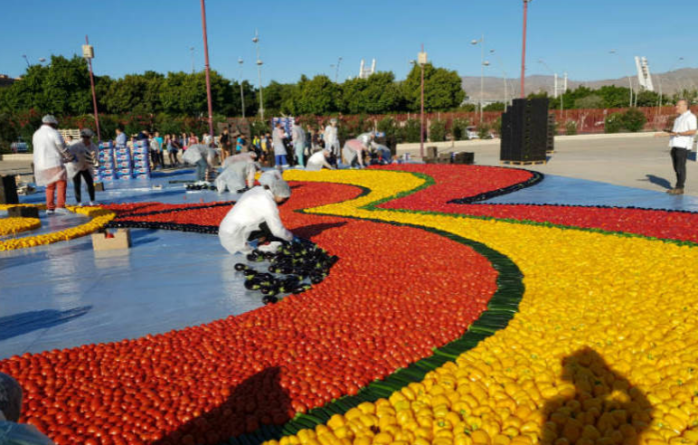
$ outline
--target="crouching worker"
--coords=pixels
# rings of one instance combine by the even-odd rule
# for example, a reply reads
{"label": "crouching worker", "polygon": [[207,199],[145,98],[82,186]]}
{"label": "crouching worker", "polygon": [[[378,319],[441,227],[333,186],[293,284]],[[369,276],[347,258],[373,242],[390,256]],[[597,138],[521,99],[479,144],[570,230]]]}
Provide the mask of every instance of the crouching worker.
{"label": "crouching worker", "polygon": [[319,171],[324,167],[331,170],[333,169],[329,162],[331,155],[329,151],[325,150],[321,150],[313,154],[308,160],[306,167],[306,171]]}
{"label": "crouching worker", "polygon": [[196,177],[197,181],[204,181],[206,177],[206,172],[209,167],[213,165],[217,156],[217,152],[213,149],[202,144],[196,144],[189,147],[183,154],[182,159],[185,163],[196,166]]}
{"label": "crouching worker", "polygon": [[20,413],[22,404],[22,389],[15,379],[5,373],[0,373],[0,443],[10,445],[52,445],[53,442],[32,425],[17,423],[20,417]]}
{"label": "crouching worker", "polygon": [[228,213],[221,223],[219,229],[219,238],[223,247],[231,254],[241,253],[246,254],[253,250],[248,242],[257,240],[259,245],[268,242],[270,243],[261,250],[273,251],[279,246],[281,241],[293,241],[293,234],[286,229],[281,221],[278,206],[287,201],[291,194],[289,184],[281,179],[273,182],[270,186],[255,187],[243,194],[239,200]]}
{"label": "crouching worker", "polygon": [[217,189],[219,193],[223,193],[226,189],[233,192],[243,193],[250,189],[254,186],[255,176],[259,166],[254,162],[235,162],[227,166],[220,175],[216,178],[215,183]]}
{"label": "crouching worker", "polygon": [[358,165],[360,168],[364,168],[364,164],[363,160],[364,156],[368,149],[368,148],[361,139],[352,139],[346,141],[344,146],[342,150],[342,154],[345,162],[351,169]]}

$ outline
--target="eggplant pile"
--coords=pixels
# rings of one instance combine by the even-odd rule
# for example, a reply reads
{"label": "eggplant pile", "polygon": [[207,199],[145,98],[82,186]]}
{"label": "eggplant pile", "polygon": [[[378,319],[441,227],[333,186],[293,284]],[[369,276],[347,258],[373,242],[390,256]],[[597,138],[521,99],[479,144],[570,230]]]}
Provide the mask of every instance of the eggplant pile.
{"label": "eggplant pile", "polygon": [[212,190],[217,191],[217,187],[215,185],[211,184],[186,184],[185,187],[186,190]]}
{"label": "eggplant pile", "polygon": [[319,284],[327,277],[331,268],[338,260],[338,256],[330,255],[323,249],[309,241],[303,240],[299,242],[285,243],[280,246],[277,252],[263,252],[256,250],[246,256],[249,263],[259,263],[262,267],[264,262],[270,264],[264,272],[259,271],[252,267],[242,263],[238,263],[234,266],[236,271],[243,273],[246,279],[244,284],[245,288],[251,291],[260,291],[263,295],[262,301],[265,305],[277,303],[280,295],[291,293],[298,294],[311,288],[313,284]]}

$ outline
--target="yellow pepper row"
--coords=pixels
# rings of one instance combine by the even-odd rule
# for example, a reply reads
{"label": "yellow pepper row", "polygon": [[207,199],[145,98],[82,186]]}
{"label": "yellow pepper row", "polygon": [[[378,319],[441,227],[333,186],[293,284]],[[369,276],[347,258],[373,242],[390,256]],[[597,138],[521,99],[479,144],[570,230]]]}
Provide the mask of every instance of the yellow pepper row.
{"label": "yellow pepper row", "polygon": [[457,216],[360,209],[371,202],[418,186],[422,180],[406,173],[378,171],[335,171],[307,172],[294,171],[285,173],[288,180],[348,183],[372,189],[369,194],[355,200],[306,210],[310,212],[412,224],[442,230],[486,244],[512,259],[523,272],[526,290],[518,312],[508,326],[463,355],[386,399],[364,404],[342,415],[335,415],[328,423],[267,445],[307,444],[311,445],[350,444],[484,445],[571,444],[632,445],[693,444],[698,442],[698,249],[660,241]]}
{"label": "yellow pepper row", "polygon": [[67,210],[90,217],[90,221],[81,225],[56,232],[33,236],[5,240],[0,242],[0,251],[11,250],[49,244],[61,241],[64,241],[84,236],[94,232],[106,226],[116,215],[114,212],[98,207],[77,207],[69,206]]}
{"label": "yellow pepper row", "polygon": [[0,236],[3,236],[36,229],[41,226],[40,220],[36,218],[0,218]]}

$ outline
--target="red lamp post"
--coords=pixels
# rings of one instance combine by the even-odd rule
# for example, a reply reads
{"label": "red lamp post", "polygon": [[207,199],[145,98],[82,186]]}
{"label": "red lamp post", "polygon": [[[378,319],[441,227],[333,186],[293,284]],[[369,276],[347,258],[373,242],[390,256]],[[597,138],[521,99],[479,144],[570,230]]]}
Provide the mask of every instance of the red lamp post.
{"label": "red lamp post", "polygon": [[523,0],[524,5],[523,22],[523,39],[522,56],[521,79],[521,86],[520,97],[525,99],[525,72],[526,50],[526,43],[527,23],[527,19],[528,3],[533,0]]}
{"label": "red lamp post", "polygon": [[208,111],[209,133],[213,141],[215,137],[213,127],[213,122],[212,99],[210,77],[210,70],[208,49],[207,40],[206,14],[205,7],[205,0],[201,0],[202,27],[203,29],[203,38],[205,58],[205,63],[206,85],[207,91]]}

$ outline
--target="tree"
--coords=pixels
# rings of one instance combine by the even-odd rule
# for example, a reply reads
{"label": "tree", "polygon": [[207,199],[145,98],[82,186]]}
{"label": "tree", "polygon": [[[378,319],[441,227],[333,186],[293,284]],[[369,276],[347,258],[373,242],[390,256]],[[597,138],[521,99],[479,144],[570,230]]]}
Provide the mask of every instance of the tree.
{"label": "tree", "polygon": [[381,72],[370,75],[368,79],[356,78],[345,82],[341,87],[341,99],[338,104],[341,111],[351,114],[358,114],[362,113],[375,114],[384,114],[401,108],[402,99],[400,88],[396,85],[393,72]]}
{"label": "tree", "polygon": [[483,108],[483,111],[490,112],[488,111],[498,112],[505,111],[507,105],[501,102],[495,102],[488,105]]}
{"label": "tree", "polygon": [[588,96],[577,99],[574,104],[574,108],[585,109],[594,109],[603,108],[604,104],[604,99],[600,96],[593,94]]}
{"label": "tree", "polygon": [[301,80],[295,104],[295,114],[310,114],[319,115],[331,113],[337,111],[337,104],[339,96],[339,89],[336,84],[329,79],[326,75],[317,75],[311,80],[307,81]]}
{"label": "tree", "polygon": [[[429,112],[450,110],[459,106],[465,97],[465,93],[462,88],[462,81],[456,72],[442,68],[435,68],[430,62],[424,66],[424,101],[425,111]],[[406,101],[407,108],[412,111],[416,111],[420,110],[421,93],[421,67],[415,65],[402,85],[402,94]]]}

